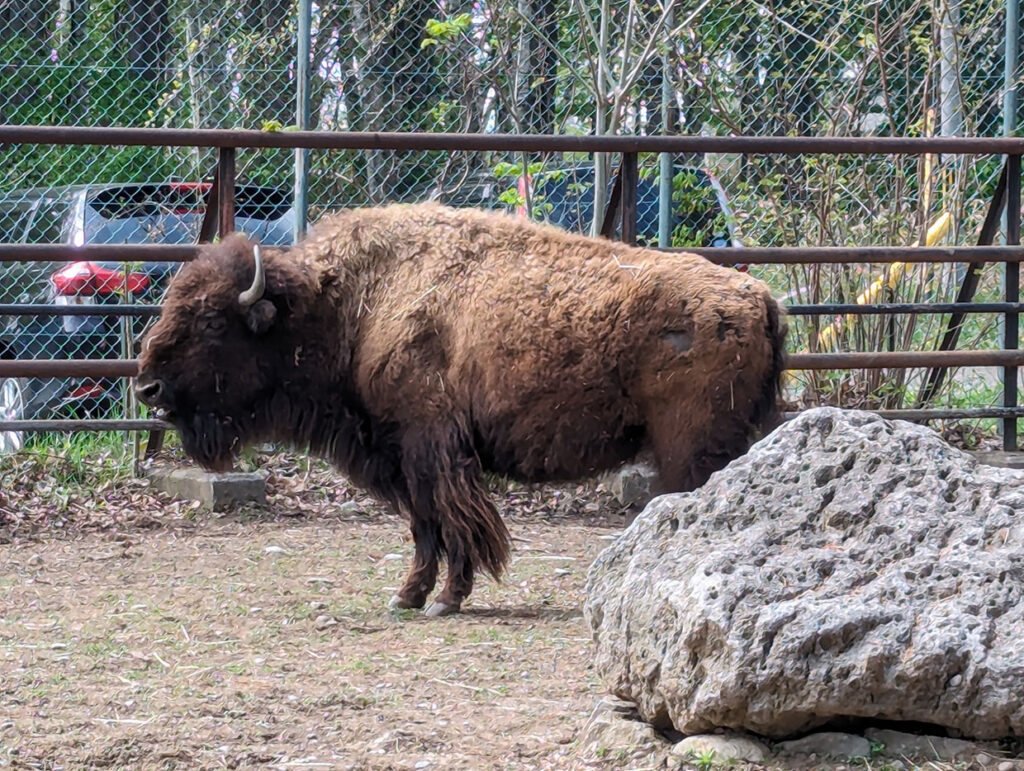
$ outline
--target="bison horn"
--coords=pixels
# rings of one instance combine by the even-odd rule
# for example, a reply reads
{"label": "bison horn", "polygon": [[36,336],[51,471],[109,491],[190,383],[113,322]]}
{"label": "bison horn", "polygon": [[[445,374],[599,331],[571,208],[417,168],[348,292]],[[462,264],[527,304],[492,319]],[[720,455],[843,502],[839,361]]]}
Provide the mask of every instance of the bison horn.
{"label": "bison horn", "polygon": [[259,245],[255,244],[253,247],[253,254],[255,265],[255,273],[253,282],[250,288],[240,293],[239,298],[239,303],[244,307],[249,307],[253,305],[262,298],[265,291],[265,277],[264,268]]}

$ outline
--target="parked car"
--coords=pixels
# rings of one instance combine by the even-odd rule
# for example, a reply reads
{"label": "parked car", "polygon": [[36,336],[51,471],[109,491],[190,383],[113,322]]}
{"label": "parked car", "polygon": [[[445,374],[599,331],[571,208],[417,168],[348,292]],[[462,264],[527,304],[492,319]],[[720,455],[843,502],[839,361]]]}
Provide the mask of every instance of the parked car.
{"label": "parked car", "polygon": [[[735,234],[734,216],[723,186],[706,168],[678,164],[673,167],[673,197],[671,229],[675,246],[711,247],[742,246]],[[593,216],[594,176],[593,164],[581,164],[546,170],[530,176],[530,189],[533,217],[574,232],[589,233]],[[498,179],[488,172],[480,172],[450,187],[434,186],[424,196],[452,206],[510,210],[520,216],[526,216],[527,179],[521,176],[513,179]],[[637,239],[640,244],[656,245],[658,241],[660,192],[656,174],[642,173],[637,192]],[[520,205],[507,204],[509,190],[515,191]]]}
{"label": "parked car", "polygon": [[[21,190],[0,196],[0,243],[118,244],[129,243],[187,244],[196,242],[203,217],[210,183],[162,182],[158,183],[81,185],[38,190]],[[67,263],[0,263],[0,303],[41,303],[77,306],[124,302],[157,303],[179,263],[145,262],[126,265],[120,262],[78,261]],[[124,352],[124,334],[136,340],[144,327],[146,319],[91,315],[8,316],[0,335],[0,358],[51,359],[88,358],[120,358]],[[0,421],[52,417],[103,417],[121,397],[118,380],[13,378],[0,379]],[[291,190],[243,184],[235,188],[235,227],[266,244],[280,245],[292,243],[294,215]],[[21,432],[0,432],[0,453],[20,448],[22,440]]]}

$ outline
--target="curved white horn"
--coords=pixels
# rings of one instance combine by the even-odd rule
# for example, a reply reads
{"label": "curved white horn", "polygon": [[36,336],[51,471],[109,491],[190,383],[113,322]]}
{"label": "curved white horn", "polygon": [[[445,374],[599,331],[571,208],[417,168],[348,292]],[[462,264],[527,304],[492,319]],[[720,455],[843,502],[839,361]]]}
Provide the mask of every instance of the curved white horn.
{"label": "curved white horn", "polygon": [[253,282],[250,288],[239,294],[239,303],[244,307],[249,307],[253,305],[262,298],[265,291],[265,277],[264,268],[259,245],[254,243],[253,250],[253,254],[255,265],[255,273]]}

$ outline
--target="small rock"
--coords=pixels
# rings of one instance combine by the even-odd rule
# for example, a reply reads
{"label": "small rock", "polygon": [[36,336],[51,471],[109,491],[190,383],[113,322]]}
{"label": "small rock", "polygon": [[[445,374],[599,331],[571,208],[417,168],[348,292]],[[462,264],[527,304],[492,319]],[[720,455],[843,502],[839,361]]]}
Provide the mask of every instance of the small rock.
{"label": "small rock", "polygon": [[33,566],[37,566],[42,564],[43,560],[42,556],[39,554],[34,554],[27,559],[27,564]]}
{"label": "small rock", "polygon": [[871,745],[868,739],[856,735],[837,732],[818,732],[796,740],[780,742],[777,746],[780,751],[793,754],[814,754],[840,758],[865,757],[871,755]]}
{"label": "small rock", "polygon": [[864,732],[867,740],[884,746],[880,753],[886,756],[907,757],[929,760],[948,761],[959,758],[966,758],[977,751],[977,746],[971,742],[953,738],[914,734],[884,729],[869,728]]}
{"label": "small rock", "polygon": [[658,735],[650,724],[632,718],[636,715],[635,706],[632,702],[624,701],[610,696],[604,698],[598,703],[581,732],[579,743],[581,747],[594,751],[626,750],[641,748],[652,751],[658,745],[666,743]]}
{"label": "small rock", "polygon": [[636,703],[611,695],[607,695],[602,698],[595,707],[592,717],[601,712],[611,712],[623,715],[629,715],[635,718],[637,714]]}
{"label": "small rock", "polygon": [[743,761],[751,763],[763,763],[768,754],[768,748],[761,742],[744,734],[733,732],[728,732],[721,734],[704,734],[688,736],[673,746],[671,754],[678,757],[710,757],[713,763],[725,764],[734,761]]}
{"label": "small rock", "polygon": [[281,547],[277,546],[269,546],[265,548],[265,553],[272,554],[285,554],[287,553],[285,549]]}
{"label": "small rock", "polygon": [[1003,761],[998,764],[997,771],[1020,771],[1020,769],[1024,768],[1024,763],[1012,761]]}
{"label": "small rock", "polygon": [[337,506],[339,513],[347,514],[358,513],[363,507],[355,501],[350,500],[341,503]]}
{"label": "small rock", "polygon": [[433,765],[432,761],[428,760],[421,760],[416,763],[414,767],[416,769],[424,769],[428,768]]}
{"label": "small rock", "polygon": [[320,630],[328,628],[337,624],[337,621],[328,615],[320,615],[315,619],[314,624],[316,629]]}
{"label": "small rock", "polygon": [[380,559],[383,561],[399,561],[403,560],[403,555],[396,553],[390,553],[385,555]]}
{"label": "small rock", "polygon": [[555,576],[564,576],[571,575],[572,571],[570,569],[562,568],[555,568],[553,572]]}

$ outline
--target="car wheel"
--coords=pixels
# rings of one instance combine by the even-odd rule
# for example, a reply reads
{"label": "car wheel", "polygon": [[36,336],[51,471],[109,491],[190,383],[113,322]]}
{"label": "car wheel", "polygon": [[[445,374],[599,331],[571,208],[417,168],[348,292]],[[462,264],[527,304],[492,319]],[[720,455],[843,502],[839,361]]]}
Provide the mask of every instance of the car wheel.
{"label": "car wheel", "polygon": [[[0,421],[19,420],[25,419],[25,392],[24,381],[14,378],[2,378],[0,382]],[[0,434],[0,455],[19,451],[24,446],[24,432],[15,430],[2,430]]]}

